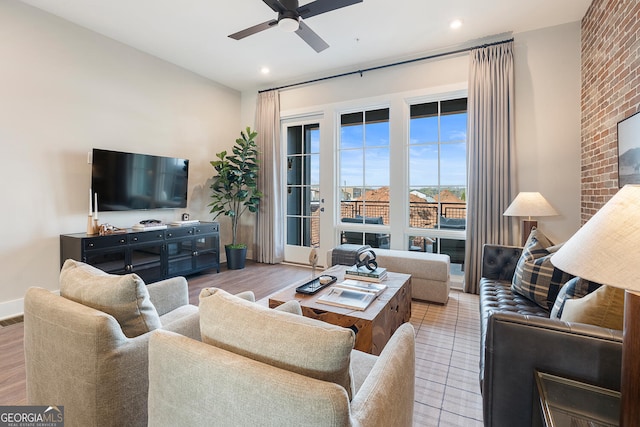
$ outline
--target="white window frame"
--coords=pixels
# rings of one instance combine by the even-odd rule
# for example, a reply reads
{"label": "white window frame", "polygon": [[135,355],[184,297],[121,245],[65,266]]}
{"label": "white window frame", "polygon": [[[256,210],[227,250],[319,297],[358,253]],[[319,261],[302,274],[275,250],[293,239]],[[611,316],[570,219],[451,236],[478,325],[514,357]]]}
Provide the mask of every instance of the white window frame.
{"label": "white window frame", "polygon": [[[406,131],[404,147],[406,169],[404,191],[406,195],[404,203],[404,220],[405,224],[404,237],[405,250],[408,248],[410,236],[444,238],[460,240],[466,240],[466,230],[450,230],[417,228],[409,226],[409,192],[410,188],[409,175],[409,159],[410,137],[409,131],[410,119],[410,106],[417,104],[443,101],[461,98],[468,98],[468,91],[467,88],[446,92],[416,97],[405,98],[405,121]],[[467,193],[468,191],[468,182],[467,184]]]}
{"label": "white window frame", "polygon": [[[435,230],[427,229],[418,229],[409,227],[409,198],[408,149],[410,112],[408,107],[412,104],[464,97],[468,97],[467,82],[458,83],[411,91],[394,93],[373,97],[326,104],[281,112],[281,123],[318,115],[324,118],[324,129],[321,133],[321,163],[324,168],[333,167],[333,173],[325,173],[323,181],[332,188],[333,195],[326,194],[326,212],[331,214],[322,216],[321,227],[334,226],[332,248],[340,243],[340,233],[343,228],[340,221],[340,198],[338,180],[339,163],[338,154],[340,131],[340,114],[379,108],[390,108],[390,168],[392,172],[390,178],[390,218],[389,225],[364,225],[356,224],[361,232],[380,232],[389,233],[391,237],[391,249],[408,250],[409,236],[432,235]],[[454,230],[438,230],[438,237],[466,239],[466,232]]]}
{"label": "white window frame", "polygon": [[[391,157],[393,151],[391,129],[391,105],[387,102],[382,102],[378,103],[372,103],[340,110],[335,110],[335,130],[334,153],[336,167],[334,173],[336,181],[335,193],[333,197],[336,208],[334,212],[334,219],[335,239],[336,245],[340,244],[342,231],[350,231],[366,233],[389,233],[391,218],[391,211],[389,214],[390,219],[388,224],[381,225],[377,224],[365,224],[343,223],[341,219],[341,193],[340,174],[341,168],[340,159],[341,125],[341,116],[344,114],[356,113],[360,112],[365,113],[368,111],[382,109],[389,109],[389,149]],[[391,170],[391,158],[388,165]],[[389,185],[391,188],[391,181]]]}

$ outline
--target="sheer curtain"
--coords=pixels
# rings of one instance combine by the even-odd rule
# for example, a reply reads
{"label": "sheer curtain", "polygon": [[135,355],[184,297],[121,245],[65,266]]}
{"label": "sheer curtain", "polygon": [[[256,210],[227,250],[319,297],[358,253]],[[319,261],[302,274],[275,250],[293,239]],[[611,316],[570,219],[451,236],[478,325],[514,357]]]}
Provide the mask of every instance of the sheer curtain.
{"label": "sheer curtain", "polygon": [[259,189],[264,195],[261,200],[256,223],[256,262],[273,264],[282,262],[284,258],[284,233],[282,220],[284,216],[282,204],[280,129],[280,112],[279,93],[276,89],[258,94],[256,110],[256,121],[257,141],[259,148],[260,173],[258,183]]}
{"label": "sheer curtain", "polygon": [[514,88],[513,41],[471,50],[470,55],[468,110],[468,130],[469,162],[466,247],[465,264],[465,280],[464,291],[471,293],[478,293],[478,283],[481,273],[482,245],[486,243],[499,244],[511,244],[514,232],[511,219],[502,215],[513,198],[515,185],[514,159]]}

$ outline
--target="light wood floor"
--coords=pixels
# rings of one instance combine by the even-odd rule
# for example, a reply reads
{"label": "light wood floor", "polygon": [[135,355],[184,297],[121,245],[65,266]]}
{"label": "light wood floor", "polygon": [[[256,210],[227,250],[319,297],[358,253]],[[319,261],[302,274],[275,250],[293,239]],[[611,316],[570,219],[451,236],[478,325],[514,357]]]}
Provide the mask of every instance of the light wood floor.
{"label": "light wood floor", "polygon": [[[416,330],[416,392],[414,410],[414,426],[463,426],[482,427],[481,400],[478,383],[479,329],[478,296],[452,291],[448,304],[444,305],[413,301],[411,322]],[[198,305],[198,296],[202,288],[214,286],[236,293],[247,290],[253,291],[259,300],[294,282],[311,276],[311,270],[304,266],[259,264],[248,261],[245,270],[228,271],[223,267],[220,273],[207,273],[188,277],[190,302]],[[0,327],[0,405],[26,405],[26,394],[23,343],[23,323]]]}

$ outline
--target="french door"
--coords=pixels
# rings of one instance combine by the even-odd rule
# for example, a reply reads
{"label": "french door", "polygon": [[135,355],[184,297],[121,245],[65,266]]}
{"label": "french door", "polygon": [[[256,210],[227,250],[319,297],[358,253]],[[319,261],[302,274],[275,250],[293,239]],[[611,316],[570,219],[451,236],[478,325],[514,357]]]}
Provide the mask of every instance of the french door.
{"label": "french door", "polygon": [[283,143],[285,148],[286,158],[284,165],[286,173],[285,193],[285,261],[305,264],[309,264],[309,255],[312,248],[316,250],[319,258],[318,265],[324,265],[325,255],[331,240],[330,224],[324,225],[324,217],[330,220],[326,213],[325,198],[331,198],[331,193],[323,191],[321,183],[323,172],[321,165],[321,119],[309,119],[302,121],[288,121],[282,124]]}

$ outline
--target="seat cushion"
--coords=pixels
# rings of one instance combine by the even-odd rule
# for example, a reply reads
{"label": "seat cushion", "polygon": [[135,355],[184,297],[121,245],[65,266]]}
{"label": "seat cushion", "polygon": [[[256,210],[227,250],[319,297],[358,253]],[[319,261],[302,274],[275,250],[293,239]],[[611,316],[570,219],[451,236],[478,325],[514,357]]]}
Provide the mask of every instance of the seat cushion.
{"label": "seat cushion", "polygon": [[143,280],[137,274],[119,275],[111,275],[87,264],[70,259],[65,261],[60,274],[60,293],[62,297],[106,313],[114,317],[120,325],[125,336],[130,338],[138,336],[161,327],[161,320],[149,297],[149,293]]}
{"label": "seat cushion", "polygon": [[351,363],[353,375],[354,394],[357,394],[364,382],[371,372],[379,356],[377,356],[354,349],[351,353]]}
{"label": "seat cushion", "polygon": [[249,358],[310,377],[335,383],[343,387],[351,399],[353,395],[353,383],[350,362],[351,354],[355,341],[355,335],[352,330],[290,313],[273,310],[238,298],[222,290],[210,288],[211,295],[200,300],[200,324],[203,342]]}
{"label": "seat cushion", "polygon": [[495,280],[482,277],[480,281],[480,290],[481,342],[480,363],[480,382],[482,386],[484,372],[485,346],[488,318],[492,312],[507,312],[520,314],[524,316],[549,317],[549,312],[528,299],[512,291],[512,286],[511,281],[503,280]]}
{"label": "seat cushion", "polygon": [[540,230],[533,229],[526,243],[516,267],[512,282],[512,290],[534,302],[544,309],[551,310],[562,285],[574,276],[554,267],[551,261],[551,256],[559,249],[561,245],[554,246]]}

